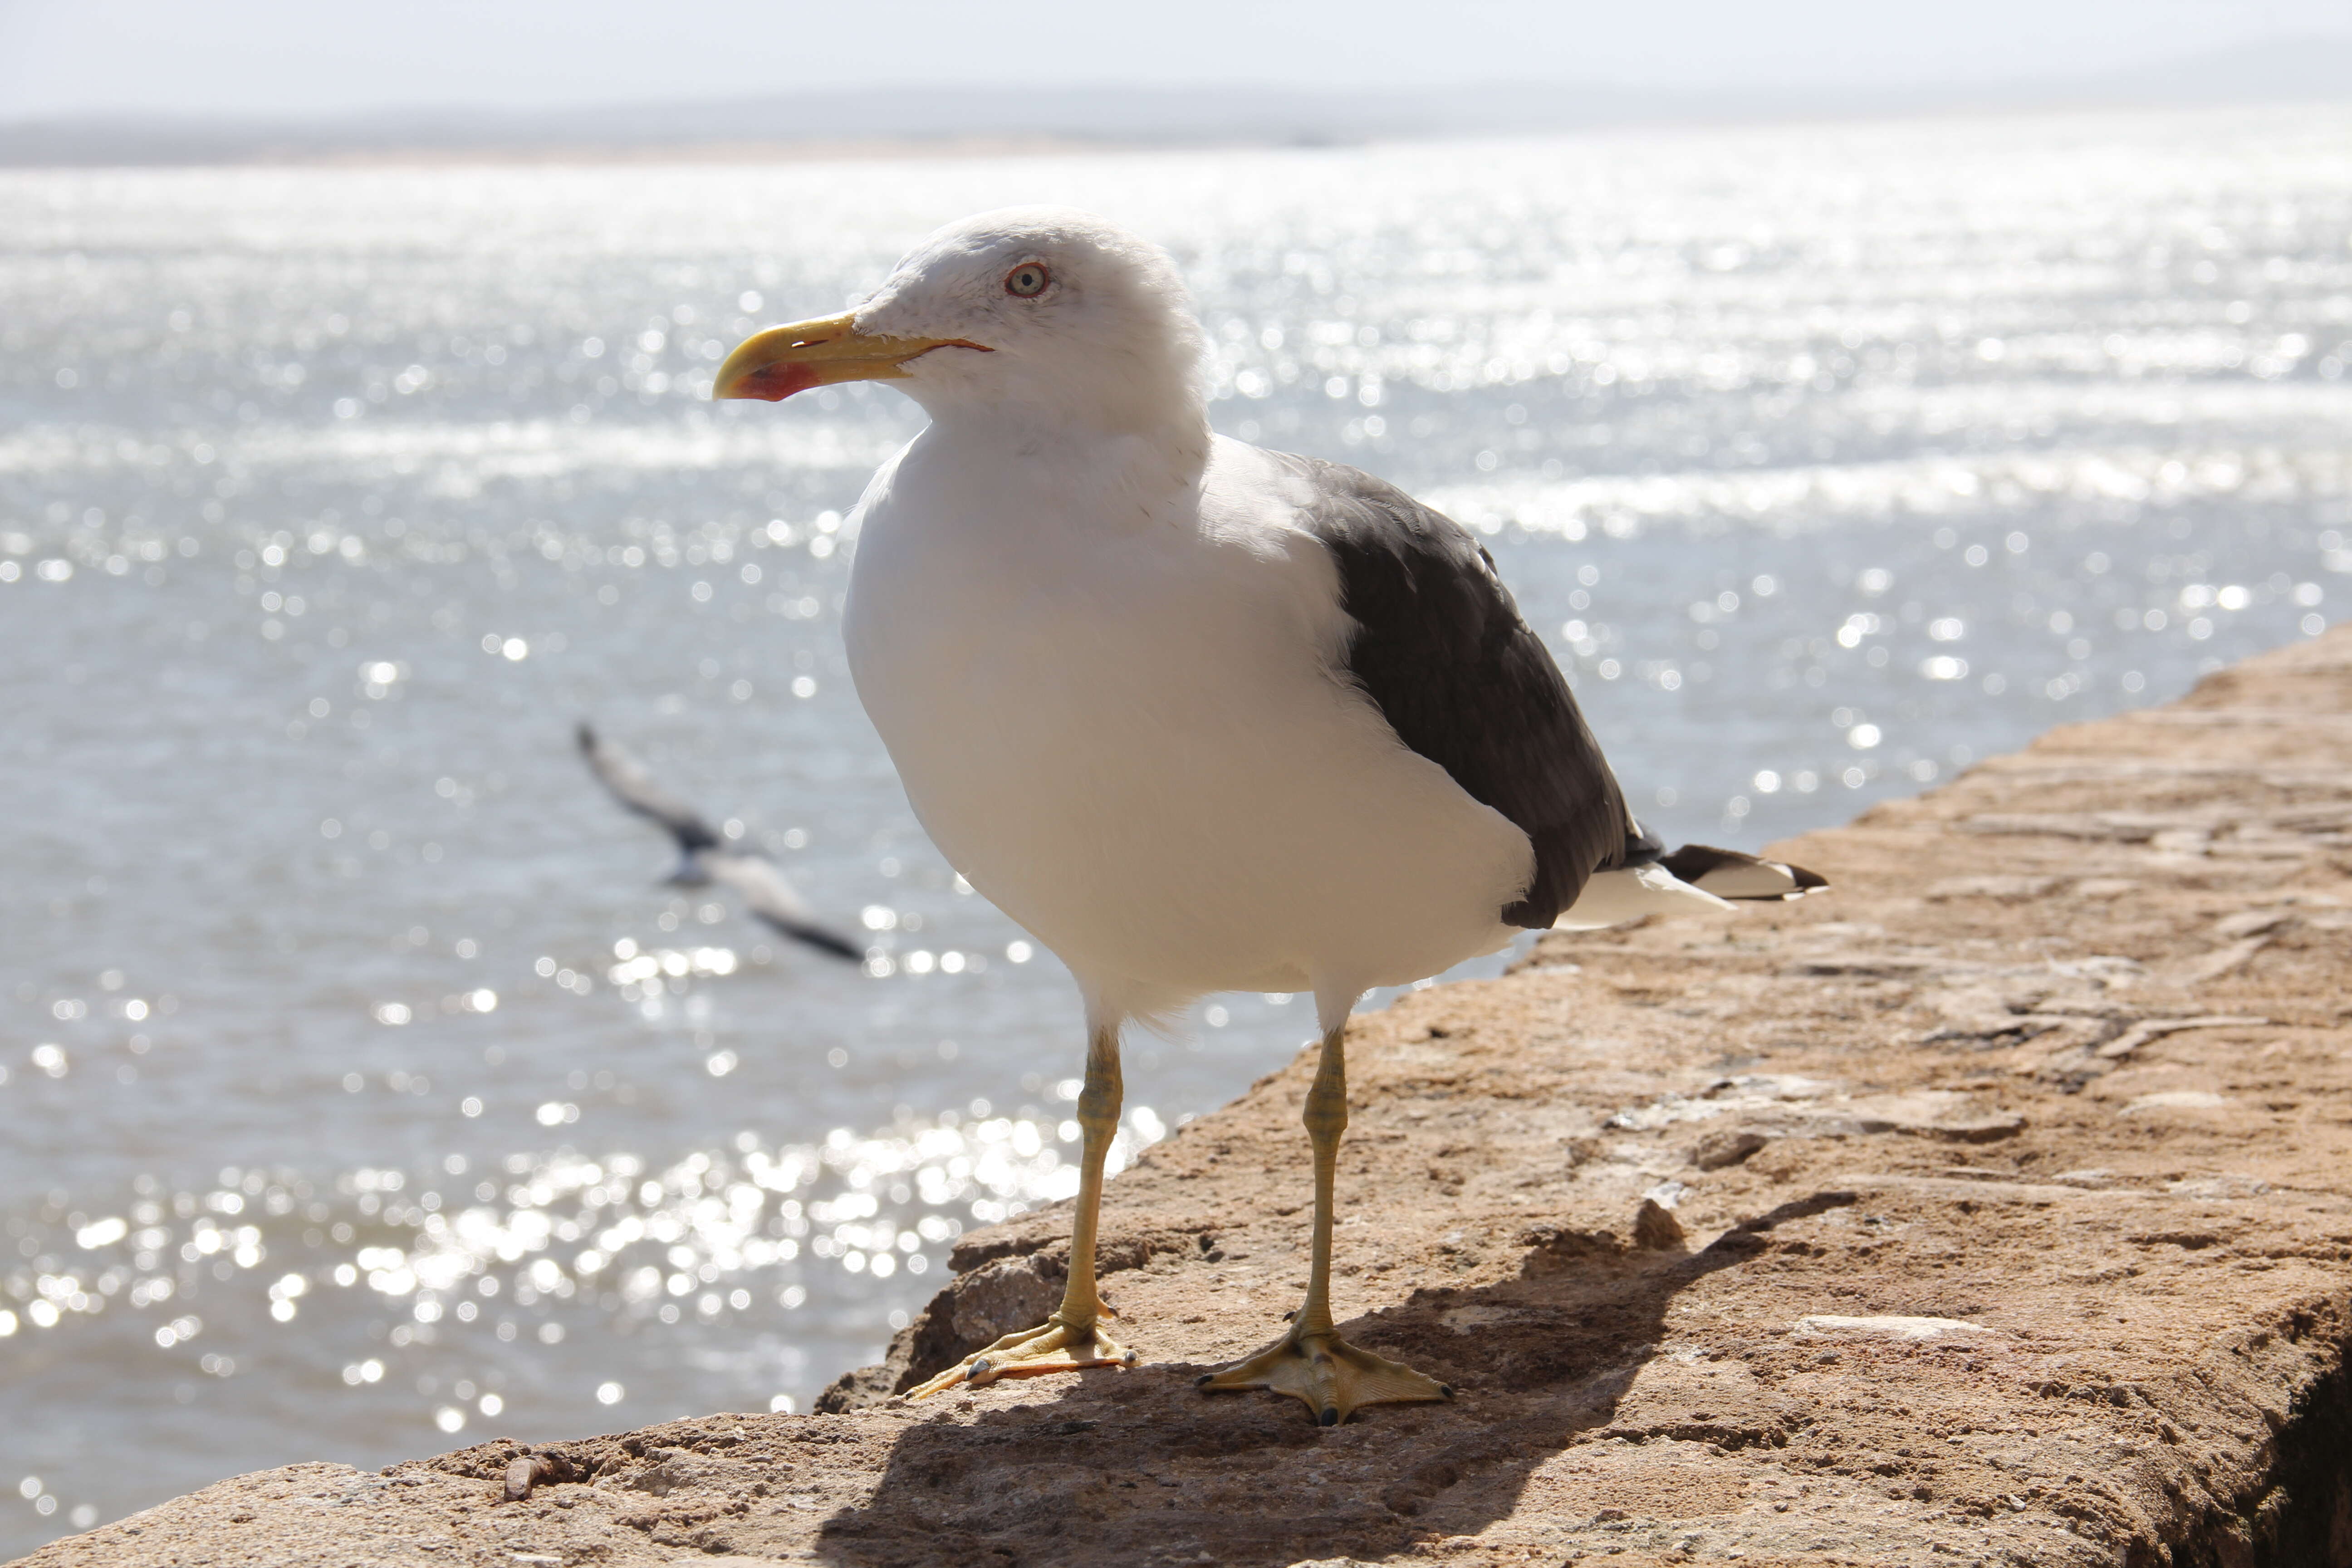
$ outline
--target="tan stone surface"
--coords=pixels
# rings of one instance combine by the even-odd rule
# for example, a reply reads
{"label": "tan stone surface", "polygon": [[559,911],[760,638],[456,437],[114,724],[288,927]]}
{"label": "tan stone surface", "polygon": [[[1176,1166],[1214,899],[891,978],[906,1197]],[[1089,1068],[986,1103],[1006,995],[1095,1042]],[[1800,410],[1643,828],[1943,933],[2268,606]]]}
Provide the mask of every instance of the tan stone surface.
{"label": "tan stone surface", "polygon": [[[1936,792],[1784,847],[1837,884],[1831,896],[1731,921],[1549,939],[1509,978],[1430,990],[1353,1027],[1334,1304],[1351,1337],[1458,1385],[1451,1405],[1379,1408],[1325,1431],[1294,1400],[1195,1393],[1192,1374],[1273,1338],[1305,1281],[1305,1058],[1155,1149],[1108,1189],[1105,1287],[1149,1364],[811,1416],[723,1415],[547,1447],[557,1479],[502,1501],[512,1444],[491,1444],[373,1475],[320,1464],[244,1476],[35,1553],[43,1568],[184,1564],[1175,1563],[1676,1562],[2092,1564],[2352,1563],[2352,633],[2335,632],[2217,676],[2175,707],[2059,731]],[[965,1238],[957,1282],[840,1404],[912,1377],[1052,1302],[1067,1214],[1052,1212]]]}

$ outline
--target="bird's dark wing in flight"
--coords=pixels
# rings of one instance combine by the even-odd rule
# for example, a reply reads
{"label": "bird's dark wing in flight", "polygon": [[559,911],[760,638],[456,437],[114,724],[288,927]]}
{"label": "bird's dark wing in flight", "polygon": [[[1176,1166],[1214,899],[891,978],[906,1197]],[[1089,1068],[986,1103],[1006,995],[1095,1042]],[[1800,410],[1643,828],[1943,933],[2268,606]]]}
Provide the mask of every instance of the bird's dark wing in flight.
{"label": "bird's dark wing in flight", "polygon": [[702,855],[700,863],[710,878],[732,889],[743,900],[751,913],[775,931],[818,950],[852,962],[864,959],[864,949],[821,923],[814,911],[773,862],[760,855],[719,852]]}
{"label": "bird's dark wing in flight", "polygon": [[720,847],[721,839],[695,808],[665,790],[638,761],[618,746],[599,737],[591,725],[582,722],[577,729],[578,744],[588,767],[613,797],[626,809],[656,823],[674,837],[683,856],[692,858],[698,852]]}

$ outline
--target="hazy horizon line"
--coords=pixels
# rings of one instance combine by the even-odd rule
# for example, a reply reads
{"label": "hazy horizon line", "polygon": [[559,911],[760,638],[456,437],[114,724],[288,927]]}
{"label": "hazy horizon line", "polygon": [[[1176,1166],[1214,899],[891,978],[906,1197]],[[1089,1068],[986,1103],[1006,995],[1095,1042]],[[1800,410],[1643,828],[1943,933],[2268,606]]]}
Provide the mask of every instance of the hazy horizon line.
{"label": "hazy horizon line", "polygon": [[1085,146],[1314,145],[1633,128],[1908,119],[1955,113],[2213,108],[2352,100],[2352,35],[2288,35],[2120,70],[1862,83],[1744,82],[1706,89],[1613,81],[1501,78],[1444,86],[1286,86],[1265,83],[879,86],[520,108],[454,102],[315,112],[87,110],[0,121],[0,167],[378,161],[405,157],[731,157]]}

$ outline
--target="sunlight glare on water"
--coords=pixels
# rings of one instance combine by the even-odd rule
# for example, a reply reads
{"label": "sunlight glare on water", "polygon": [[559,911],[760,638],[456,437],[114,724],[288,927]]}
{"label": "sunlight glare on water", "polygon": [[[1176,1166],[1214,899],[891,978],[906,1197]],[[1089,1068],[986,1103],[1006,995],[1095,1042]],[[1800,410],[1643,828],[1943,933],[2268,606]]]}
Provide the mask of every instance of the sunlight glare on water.
{"label": "sunlight glare on water", "polygon": [[[779,407],[707,403],[714,364],[756,325],[836,310],[930,226],[986,205],[1050,199],[1102,209],[1171,245],[1198,299],[1221,431],[1372,468],[1477,528],[1573,680],[1637,807],[1669,837],[1756,845],[1935,783],[2053,724],[2178,695],[2205,669],[2324,626],[2352,574],[2352,116],[2321,109],[1621,135],[1497,144],[696,167],[0,173],[0,669],[12,830],[0,849],[0,1552],[12,1552],[239,1469],[321,1457],[371,1466],[499,1433],[541,1440],[714,1409],[799,1408],[929,1299],[958,1234],[1071,1193],[1080,1018],[1066,974],[943,864],[918,829],[846,679],[836,625],[865,478],[919,422],[887,387],[828,387]],[[667,847],[596,791],[570,740],[586,717],[791,875],[866,957],[845,964],[770,937],[713,891],[661,888]],[[1221,997],[1181,1036],[1132,1039],[1119,1162],[1286,1059],[1312,1026],[1305,998]]]}

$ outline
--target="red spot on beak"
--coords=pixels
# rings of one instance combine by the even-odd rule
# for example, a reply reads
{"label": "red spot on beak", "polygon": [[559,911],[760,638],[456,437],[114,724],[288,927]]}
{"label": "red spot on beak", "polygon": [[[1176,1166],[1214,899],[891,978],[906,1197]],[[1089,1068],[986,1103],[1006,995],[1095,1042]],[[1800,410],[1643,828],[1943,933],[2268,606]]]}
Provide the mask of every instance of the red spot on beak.
{"label": "red spot on beak", "polygon": [[819,384],[819,378],[812,368],[803,364],[781,363],[762,367],[740,380],[730,392],[730,396],[773,401],[780,401]]}

